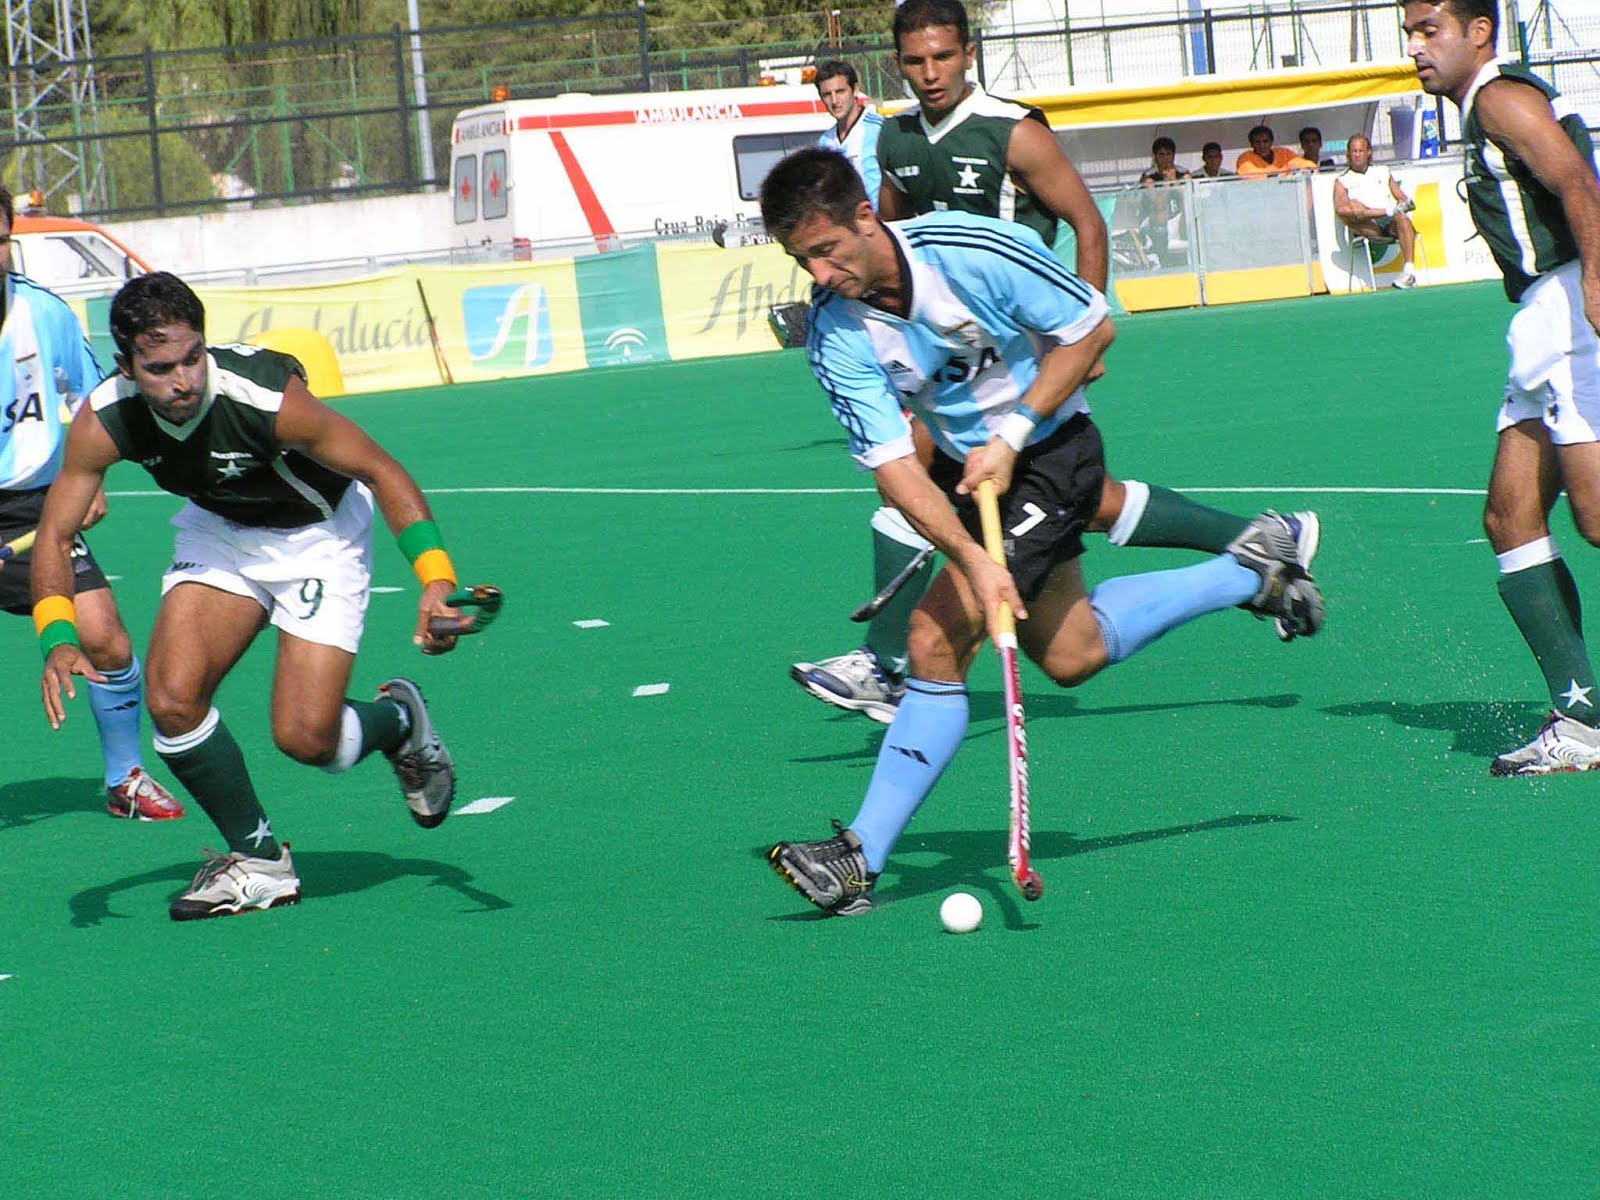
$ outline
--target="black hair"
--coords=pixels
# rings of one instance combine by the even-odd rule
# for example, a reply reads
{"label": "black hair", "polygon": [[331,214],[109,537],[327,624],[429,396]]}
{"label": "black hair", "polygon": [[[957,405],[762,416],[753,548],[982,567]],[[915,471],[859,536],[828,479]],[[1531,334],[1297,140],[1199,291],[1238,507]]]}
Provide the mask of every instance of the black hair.
{"label": "black hair", "polygon": [[959,43],[964,47],[971,42],[970,23],[965,7],[959,0],[906,0],[896,8],[892,27],[895,47],[898,52],[903,36],[931,27],[950,26],[955,28]]}
{"label": "black hair", "polygon": [[817,66],[814,82],[818,89],[826,81],[835,77],[843,76],[852,90],[858,88],[858,75],[854,68],[847,62],[837,59],[832,59],[822,62]]}
{"label": "black hair", "polygon": [[15,218],[15,209],[14,198],[11,192],[0,185],[0,213],[3,213],[8,230],[14,224]]}
{"label": "black hair", "polygon": [[1203,155],[1212,151],[1216,151],[1220,155],[1222,152],[1222,147],[1219,142],[1211,141],[1204,144],[1201,151]]}
{"label": "black hair", "polygon": [[1303,143],[1308,135],[1315,135],[1320,141],[1323,136],[1319,128],[1312,126],[1308,126],[1300,129],[1297,140]]}
{"label": "black hair", "polygon": [[109,313],[110,330],[120,355],[131,359],[136,338],[166,325],[186,324],[204,337],[204,307],[197,295],[183,280],[168,272],[157,272],[136,277],[124,285],[113,298]]}
{"label": "black hair", "polygon": [[1264,124],[1258,124],[1249,131],[1248,140],[1254,140],[1258,134],[1264,133],[1275,142],[1276,140],[1274,132],[1271,127]]}
{"label": "black hair", "polygon": [[850,161],[841,153],[818,146],[795,151],[780,161],[765,178],[760,188],[760,209],[767,234],[784,243],[799,225],[819,213],[843,227],[852,224],[862,202],[868,200],[863,182]]}
{"label": "black hair", "polygon": [[1151,149],[1152,156],[1164,149],[1169,151],[1175,154],[1177,149],[1175,141],[1171,137],[1165,136],[1159,136],[1152,142]]}
{"label": "black hair", "polygon": [[1448,8],[1457,19],[1463,31],[1473,19],[1484,18],[1490,22],[1491,34],[1491,45],[1497,44],[1500,13],[1500,0],[1441,0],[1440,7]]}

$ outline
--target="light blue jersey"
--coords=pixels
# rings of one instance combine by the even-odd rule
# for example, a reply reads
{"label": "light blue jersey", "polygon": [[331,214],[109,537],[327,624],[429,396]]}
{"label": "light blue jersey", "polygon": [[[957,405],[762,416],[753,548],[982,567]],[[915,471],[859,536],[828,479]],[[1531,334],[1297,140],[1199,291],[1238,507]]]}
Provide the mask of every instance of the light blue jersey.
{"label": "light blue jersey", "polygon": [[[1015,410],[1038,373],[1038,359],[1054,345],[1080,342],[1109,315],[1100,292],[1063,268],[1033,231],[1012,222],[956,212],[942,212],[884,226],[895,240],[909,275],[909,317],[904,319],[820,287],[814,289],[807,345],[812,369],[849,436],[851,455],[866,470],[914,453],[905,407],[924,421],[942,451],[959,461],[989,441],[1001,419]],[[1028,444],[1044,440],[1073,415],[1089,410],[1081,387],[1053,415],[1037,424]]]}
{"label": "light blue jersey", "polygon": [[12,363],[10,371],[0,367],[0,491],[20,491],[46,487],[55,479],[62,463],[66,426],[84,398],[100,381],[102,375],[74,313],[60,297],[21,275],[9,273],[4,280],[5,315],[0,330],[0,363]]}
{"label": "light blue jersey", "polygon": [[884,124],[882,116],[868,106],[862,112],[842,142],[837,135],[836,126],[831,126],[817,139],[820,147],[844,154],[862,179],[873,210],[877,211],[881,178],[878,154],[878,143]]}

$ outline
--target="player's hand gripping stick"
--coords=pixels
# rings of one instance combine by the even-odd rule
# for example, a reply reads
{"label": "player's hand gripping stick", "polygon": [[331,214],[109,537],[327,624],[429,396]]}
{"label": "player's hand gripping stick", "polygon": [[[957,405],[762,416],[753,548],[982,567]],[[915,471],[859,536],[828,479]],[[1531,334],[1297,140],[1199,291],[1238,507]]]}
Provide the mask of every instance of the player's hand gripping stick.
{"label": "player's hand gripping stick", "polygon": [[498,588],[487,585],[476,585],[454,591],[444,602],[450,607],[472,610],[457,617],[432,617],[429,623],[429,632],[436,638],[465,636],[482,632],[494,621],[503,604],[503,594]]}

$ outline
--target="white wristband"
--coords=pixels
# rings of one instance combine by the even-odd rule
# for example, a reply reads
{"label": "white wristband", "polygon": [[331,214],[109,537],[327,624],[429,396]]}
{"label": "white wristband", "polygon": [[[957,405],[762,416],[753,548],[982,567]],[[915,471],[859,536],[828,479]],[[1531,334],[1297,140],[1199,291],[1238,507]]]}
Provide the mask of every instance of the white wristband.
{"label": "white wristband", "polygon": [[1021,453],[1038,424],[1039,417],[1026,409],[1020,409],[1003,416],[993,430],[993,435],[1001,439],[1016,452]]}

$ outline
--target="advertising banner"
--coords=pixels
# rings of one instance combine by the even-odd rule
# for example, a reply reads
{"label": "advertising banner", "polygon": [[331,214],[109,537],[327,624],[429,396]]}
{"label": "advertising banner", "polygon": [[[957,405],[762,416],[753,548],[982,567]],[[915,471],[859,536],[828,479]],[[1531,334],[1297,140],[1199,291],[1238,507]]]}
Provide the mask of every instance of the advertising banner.
{"label": "advertising banner", "polygon": [[781,346],[768,325],[768,310],[774,304],[809,301],[812,278],[775,243],[722,249],[713,245],[660,243],[656,246],[662,309],[671,356],[675,360],[710,356],[779,350]]}
{"label": "advertising banner", "polygon": [[[1499,272],[1484,241],[1476,235],[1466,205],[1456,190],[1464,169],[1459,158],[1392,166],[1395,181],[1416,206],[1410,217],[1418,237],[1416,263],[1418,283],[1425,285],[1499,279]],[[1365,255],[1351,248],[1349,232],[1334,212],[1333,189],[1340,172],[1325,172],[1312,177],[1313,203],[1320,265],[1329,292],[1363,289],[1368,286]],[[1378,287],[1389,286],[1399,276],[1401,257],[1398,245],[1392,243],[1373,246],[1373,277]]]}
{"label": "advertising banner", "polygon": [[669,356],[654,245],[643,245],[623,250],[576,259],[575,264],[585,357],[590,367],[665,360]]}
{"label": "advertising banner", "polygon": [[413,273],[423,286],[452,376],[459,382],[578,370],[586,366],[577,279],[572,259],[465,268],[461,267],[417,268]]}
{"label": "advertising banner", "polygon": [[440,382],[414,277],[407,272],[395,272],[346,283],[270,288],[199,287],[195,289],[206,308],[207,340],[214,344],[249,341],[272,329],[311,329],[326,337],[337,357],[347,392],[356,393],[426,386]]}

